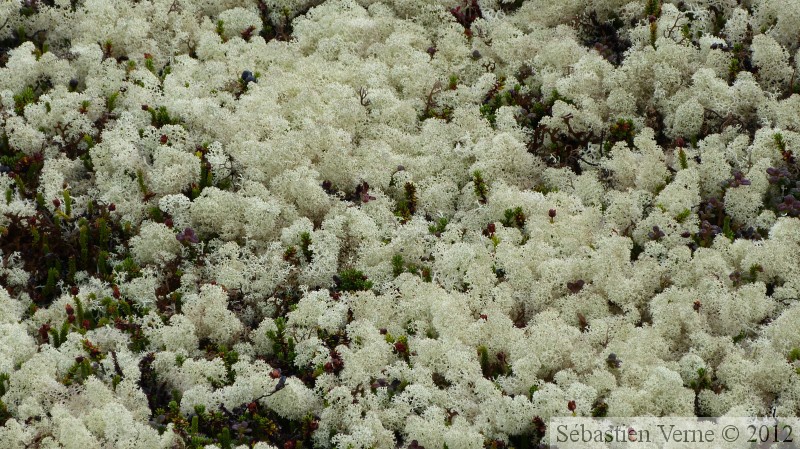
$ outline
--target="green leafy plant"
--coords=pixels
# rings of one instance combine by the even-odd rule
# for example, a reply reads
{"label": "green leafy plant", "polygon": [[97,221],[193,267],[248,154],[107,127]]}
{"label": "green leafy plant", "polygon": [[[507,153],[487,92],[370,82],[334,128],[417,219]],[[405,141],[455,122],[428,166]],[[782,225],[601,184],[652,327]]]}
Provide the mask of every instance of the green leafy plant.
{"label": "green leafy plant", "polygon": [[401,218],[401,223],[405,223],[409,221],[416,211],[417,205],[416,187],[413,183],[407,182],[404,186],[404,194],[402,199],[397,204],[395,211],[395,215]]}
{"label": "green leafy plant", "polygon": [[341,271],[334,280],[339,291],[364,291],[372,289],[373,284],[360,270],[352,269]]}
{"label": "green leafy plant", "polygon": [[502,224],[507,227],[515,227],[521,229],[525,226],[526,217],[521,207],[517,207],[512,209],[506,209],[504,212],[504,217],[501,221]]}
{"label": "green leafy plant", "polygon": [[481,171],[474,171],[473,174],[474,189],[475,193],[478,198],[479,203],[486,204],[487,201],[488,187],[486,183],[483,178]]}

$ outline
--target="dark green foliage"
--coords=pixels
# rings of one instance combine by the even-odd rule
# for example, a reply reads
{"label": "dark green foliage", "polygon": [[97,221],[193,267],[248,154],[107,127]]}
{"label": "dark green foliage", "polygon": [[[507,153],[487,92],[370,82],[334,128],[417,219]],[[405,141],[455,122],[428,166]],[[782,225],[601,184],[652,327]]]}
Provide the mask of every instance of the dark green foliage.
{"label": "dark green foliage", "polygon": [[430,268],[426,266],[422,266],[412,263],[406,263],[400,254],[393,255],[392,261],[393,275],[396,277],[405,272],[420,276],[426,282],[431,282],[431,272]]}
{"label": "dark green foliage", "polygon": [[57,288],[56,283],[59,277],[59,270],[55,268],[50,268],[48,271],[47,280],[42,292],[42,296],[46,298],[51,299],[57,294]]}
{"label": "dark green foliage", "polygon": [[658,0],[647,0],[645,8],[645,17],[654,16],[659,16],[661,12],[661,2]]}
{"label": "dark green foliage", "polygon": [[165,125],[175,125],[181,123],[178,119],[171,117],[166,107],[162,106],[155,108],[149,106],[145,106],[144,109],[151,114],[151,125],[157,128],[161,128]]}
{"label": "dark green foliage", "polygon": [[286,319],[282,317],[275,318],[276,330],[267,330],[266,335],[273,343],[273,351],[277,358],[280,365],[286,367],[292,366],[296,355],[294,338],[286,334]]}
{"label": "dark green foliage", "polygon": [[447,218],[441,217],[433,224],[428,227],[430,233],[436,235],[434,236],[440,237],[445,230],[448,223],[449,222]]}
{"label": "dark green foliage", "polygon": [[404,187],[404,193],[403,198],[399,201],[395,210],[395,215],[401,218],[401,223],[405,223],[409,221],[416,211],[417,203],[416,188],[413,183],[407,182]]}
{"label": "dark green foliage", "polygon": [[[422,113],[418,116],[418,120],[421,122],[431,118],[437,118],[449,122],[452,118],[453,111],[451,107],[439,105],[439,104],[436,98],[438,94],[442,92],[442,85],[441,81],[436,81],[428,93],[425,99],[425,105]],[[455,89],[455,81],[451,76],[450,83],[451,89]]]}
{"label": "dark green foliage", "polygon": [[398,254],[393,256],[392,260],[393,274],[395,277],[398,276],[404,272],[404,263],[402,255]]}
{"label": "dark green foliage", "polygon": [[339,291],[364,291],[372,289],[373,284],[360,270],[352,269],[342,271],[338,275],[338,279],[336,279],[337,289]]}
{"label": "dark green foliage", "polygon": [[515,227],[521,229],[525,227],[526,217],[521,207],[517,207],[513,209],[506,209],[504,212],[504,217],[501,221],[502,224],[507,227]]}
{"label": "dark green foliage", "polygon": [[501,352],[496,354],[493,361],[489,354],[488,350],[485,345],[480,345],[477,349],[480,365],[484,376],[488,379],[496,379],[500,374],[509,375],[511,372],[511,368],[506,359],[507,357],[505,353]]}
{"label": "dark green foliage", "polygon": [[479,202],[484,205],[487,201],[488,187],[484,180],[480,171],[474,171],[473,174],[474,190]]}
{"label": "dark green foliage", "polygon": [[593,405],[592,410],[592,417],[603,417],[607,416],[608,410],[608,405],[601,399],[597,399]]}
{"label": "dark green foliage", "polygon": [[679,148],[678,152],[679,162],[681,169],[687,169],[688,167],[688,162],[686,154],[683,148]]}
{"label": "dark green foliage", "polygon": [[305,258],[307,262],[311,262],[313,256],[313,252],[310,248],[312,241],[310,235],[310,233],[306,232],[301,232],[300,235],[300,247],[301,251]]}
{"label": "dark green foliage", "polygon": [[113,92],[106,100],[106,108],[109,112],[114,110],[116,107],[116,103],[120,92]]}
{"label": "dark green foliage", "polygon": [[25,106],[36,102],[38,98],[32,86],[28,86],[19,93],[13,96],[14,106],[14,110],[17,115],[23,115]]}
{"label": "dark green foliage", "polygon": [[605,143],[605,147],[604,149],[606,152],[610,150],[616,142],[622,141],[627,143],[629,147],[633,148],[634,145],[633,140],[635,135],[635,131],[632,120],[628,119],[620,119],[609,128],[609,138]]}

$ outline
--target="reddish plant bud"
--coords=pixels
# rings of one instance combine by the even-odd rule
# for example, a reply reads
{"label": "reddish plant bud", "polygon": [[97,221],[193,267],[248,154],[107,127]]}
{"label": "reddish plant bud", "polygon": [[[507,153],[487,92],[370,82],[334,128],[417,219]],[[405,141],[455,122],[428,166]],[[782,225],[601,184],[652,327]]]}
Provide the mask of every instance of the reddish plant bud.
{"label": "reddish plant bud", "polygon": [[381,328],[379,331],[379,332],[381,335],[385,335],[389,332],[388,331],[386,328]]}
{"label": "reddish plant bud", "polygon": [[121,295],[118,286],[114,285],[112,287],[113,292],[112,294],[115,299],[119,299]]}
{"label": "reddish plant bud", "polygon": [[76,296],[79,292],[79,288],[76,286],[72,286],[70,290],[70,293],[74,296]]}
{"label": "reddish plant bud", "polygon": [[162,144],[166,144],[168,140],[168,136],[164,134],[163,133],[160,137],[160,143]]}
{"label": "reddish plant bud", "polygon": [[318,429],[319,425],[319,424],[318,420],[314,419],[315,420],[310,421],[308,425],[309,430],[314,431]]}
{"label": "reddish plant bud", "polygon": [[536,430],[536,432],[540,434],[544,434],[546,431],[547,427],[544,421],[541,417],[537,416],[535,416],[532,421],[533,425]]}
{"label": "reddish plant bud", "polygon": [[73,324],[75,321],[76,320],[75,315],[70,314],[69,316],[68,314],[67,321],[68,323]]}
{"label": "reddish plant bud", "polygon": [[700,300],[696,300],[695,302],[694,300],[693,309],[697,312],[699,312],[700,308],[701,308],[702,304]]}
{"label": "reddish plant bud", "polygon": [[567,283],[567,287],[571,293],[576,294],[581,291],[585,283],[585,281],[581,279],[578,280],[574,282],[569,282]]}
{"label": "reddish plant bud", "polygon": [[258,404],[256,402],[252,402],[248,404],[248,411],[251,413],[256,413],[258,408]]}
{"label": "reddish plant bud", "polygon": [[576,409],[576,403],[574,400],[570,400],[568,403],[568,407],[569,411],[574,412]]}
{"label": "reddish plant bud", "polygon": [[88,319],[84,319],[81,324],[82,324],[82,328],[87,329],[89,329],[90,325],[90,321]]}
{"label": "reddish plant bud", "polygon": [[401,341],[399,341],[394,344],[395,351],[396,349],[399,353],[403,353],[407,352],[408,348],[406,344]]}
{"label": "reddish plant bud", "polygon": [[552,219],[556,217],[556,209],[549,209],[548,214],[548,216]]}
{"label": "reddish plant bud", "polygon": [[59,208],[61,204],[60,200],[57,198],[55,199],[53,199],[52,204],[57,208]]}
{"label": "reddish plant bud", "polygon": [[112,203],[108,206],[108,210],[112,212],[115,211],[116,207],[114,203]]}
{"label": "reddish plant bud", "polygon": [[48,339],[48,333],[51,328],[52,327],[48,324],[50,323],[45,323],[39,328],[38,332],[41,339],[47,341]]}
{"label": "reddish plant bud", "polygon": [[330,362],[326,362],[324,366],[324,370],[329,373],[331,373],[334,371],[333,364]]}
{"label": "reddish plant bud", "polygon": [[487,320],[488,318],[489,317],[485,314],[480,314],[480,318],[484,320]]}
{"label": "reddish plant bud", "polygon": [[82,363],[84,359],[84,357],[82,356],[77,356],[75,359],[76,362],[78,363]]}
{"label": "reddish plant bud", "polygon": [[67,315],[71,315],[70,316],[74,314],[74,310],[71,304],[66,304],[65,307]]}
{"label": "reddish plant bud", "polygon": [[273,369],[270,373],[270,377],[273,379],[277,379],[281,377],[281,370],[276,368],[277,369]]}
{"label": "reddish plant bud", "polygon": [[170,218],[166,218],[164,222],[165,225],[169,228],[173,228],[174,224],[172,219]]}

